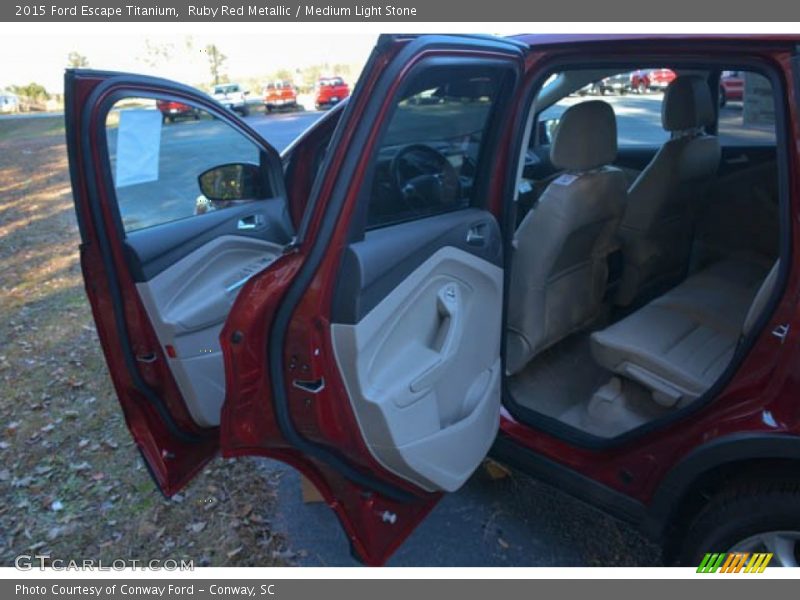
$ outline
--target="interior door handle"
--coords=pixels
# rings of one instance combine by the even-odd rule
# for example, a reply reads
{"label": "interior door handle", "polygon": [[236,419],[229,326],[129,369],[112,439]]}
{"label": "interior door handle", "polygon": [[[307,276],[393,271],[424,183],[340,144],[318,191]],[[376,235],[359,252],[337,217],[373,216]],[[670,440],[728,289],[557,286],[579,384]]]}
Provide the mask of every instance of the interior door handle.
{"label": "interior door handle", "polygon": [[434,338],[434,346],[438,356],[410,385],[410,390],[415,393],[430,387],[439,380],[443,372],[452,360],[460,343],[462,334],[462,311],[460,294],[456,283],[449,283],[440,290],[436,297],[436,306],[439,317],[439,325]]}
{"label": "interior door handle", "polygon": [[467,233],[466,240],[467,244],[477,246],[483,246],[486,242],[486,224],[482,223],[470,227]]}
{"label": "interior door handle", "polygon": [[735,157],[731,157],[725,160],[726,164],[731,165],[741,164],[745,164],[749,162],[749,158],[746,154],[742,154]]}
{"label": "interior door handle", "polygon": [[259,227],[263,222],[263,217],[260,215],[249,215],[238,220],[237,226],[237,230],[253,230]]}

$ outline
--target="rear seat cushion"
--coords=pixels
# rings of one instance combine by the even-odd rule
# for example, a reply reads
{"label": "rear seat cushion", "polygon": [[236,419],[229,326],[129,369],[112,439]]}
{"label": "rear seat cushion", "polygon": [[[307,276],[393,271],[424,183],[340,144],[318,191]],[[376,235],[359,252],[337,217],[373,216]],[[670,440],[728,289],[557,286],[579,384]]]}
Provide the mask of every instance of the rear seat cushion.
{"label": "rear seat cushion", "polygon": [[716,263],[692,276],[662,296],[620,321],[592,335],[591,346],[594,359],[603,367],[637,381],[652,390],[654,400],[665,406],[674,406],[697,397],[712,385],[729,363],[739,338],[749,308],[770,267],[769,261],[746,257],[736,257]]}

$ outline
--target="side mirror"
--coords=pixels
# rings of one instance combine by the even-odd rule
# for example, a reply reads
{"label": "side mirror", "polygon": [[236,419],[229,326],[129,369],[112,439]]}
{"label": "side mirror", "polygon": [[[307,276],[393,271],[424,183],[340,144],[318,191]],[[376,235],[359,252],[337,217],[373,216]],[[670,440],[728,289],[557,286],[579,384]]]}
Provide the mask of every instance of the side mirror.
{"label": "side mirror", "polygon": [[546,146],[552,144],[559,121],[558,117],[551,119],[546,119],[538,122],[536,136],[537,145],[542,146]]}
{"label": "side mirror", "polygon": [[250,90],[245,90],[243,93],[243,95],[247,96],[251,94]]}
{"label": "side mirror", "polygon": [[200,175],[198,181],[201,192],[209,201],[224,201],[253,200],[267,197],[266,193],[267,189],[266,181],[261,168],[257,165],[245,163],[231,163],[211,168]]}

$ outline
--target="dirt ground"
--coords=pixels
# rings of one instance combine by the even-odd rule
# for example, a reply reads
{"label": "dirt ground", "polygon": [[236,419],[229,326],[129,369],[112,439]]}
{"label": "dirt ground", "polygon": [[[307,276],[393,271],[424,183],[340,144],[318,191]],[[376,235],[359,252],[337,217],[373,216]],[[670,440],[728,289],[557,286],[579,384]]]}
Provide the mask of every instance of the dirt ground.
{"label": "dirt ground", "polygon": [[256,468],[252,459],[216,461],[184,491],[169,501],[157,491],[127,432],[102,356],[82,283],[78,255],[79,238],[72,203],[62,119],[21,119],[0,122],[0,390],[0,566],[11,566],[19,554],[42,554],[64,560],[166,559],[193,560],[195,566],[259,566],[291,564],[292,556],[282,538],[271,533],[270,523],[279,474]]}

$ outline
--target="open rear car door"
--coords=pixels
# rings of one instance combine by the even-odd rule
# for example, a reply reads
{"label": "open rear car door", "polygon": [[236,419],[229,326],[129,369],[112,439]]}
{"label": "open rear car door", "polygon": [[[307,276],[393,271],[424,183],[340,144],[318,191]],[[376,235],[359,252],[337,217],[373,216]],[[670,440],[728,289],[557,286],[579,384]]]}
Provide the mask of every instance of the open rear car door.
{"label": "open rear car door", "polygon": [[[499,138],[513,116],[525,49],[508,40],[450,36],[384,37],[380,39],[338,123],[317,172],[308,164],[305,176],[316,179],[300,223],[287,218],[286,191],[277,154],[246,125],[202,95],[175,84],[127,76],[75,72],[68,76],[68,135],[73,184],[82,235],[82,264],[99,334],[129,427],[163,491],[173,494],[220,448],[224,456],[259,455],[279,459],[299,469],[320,491],[346,530],[354,556],[369,564],[382,564],[431,510],[443,492],[457,490],[486,456],[498,430],[501,397],[502,237],[491,208],[499,205],[502,191],[491,171],[506,149]],[[123,203],[144,202],[164,173],[166,140],[173,135],[172,147],[186,149],[196,126],[219,121],[234,133],[209,166],[201,161],[198,203],[214,209],[139,227],[138,213],[119,210]],[[147,103],[119,104],[128,97],[181,101],[201,111],[200,119],[177,120],[172,134],[161,128],[161,154],[155,165],[134,152],[146,164],[120,168],[123,133],[140,135],[125,143],[142,146],[142,122],[155,129],[153,110]],[[119,116],[118,134],[107,123],[115,107]],[[150,192],[122,199],[136,187],[151,185]],[[131,120],[124,110],[139,112]]]}

